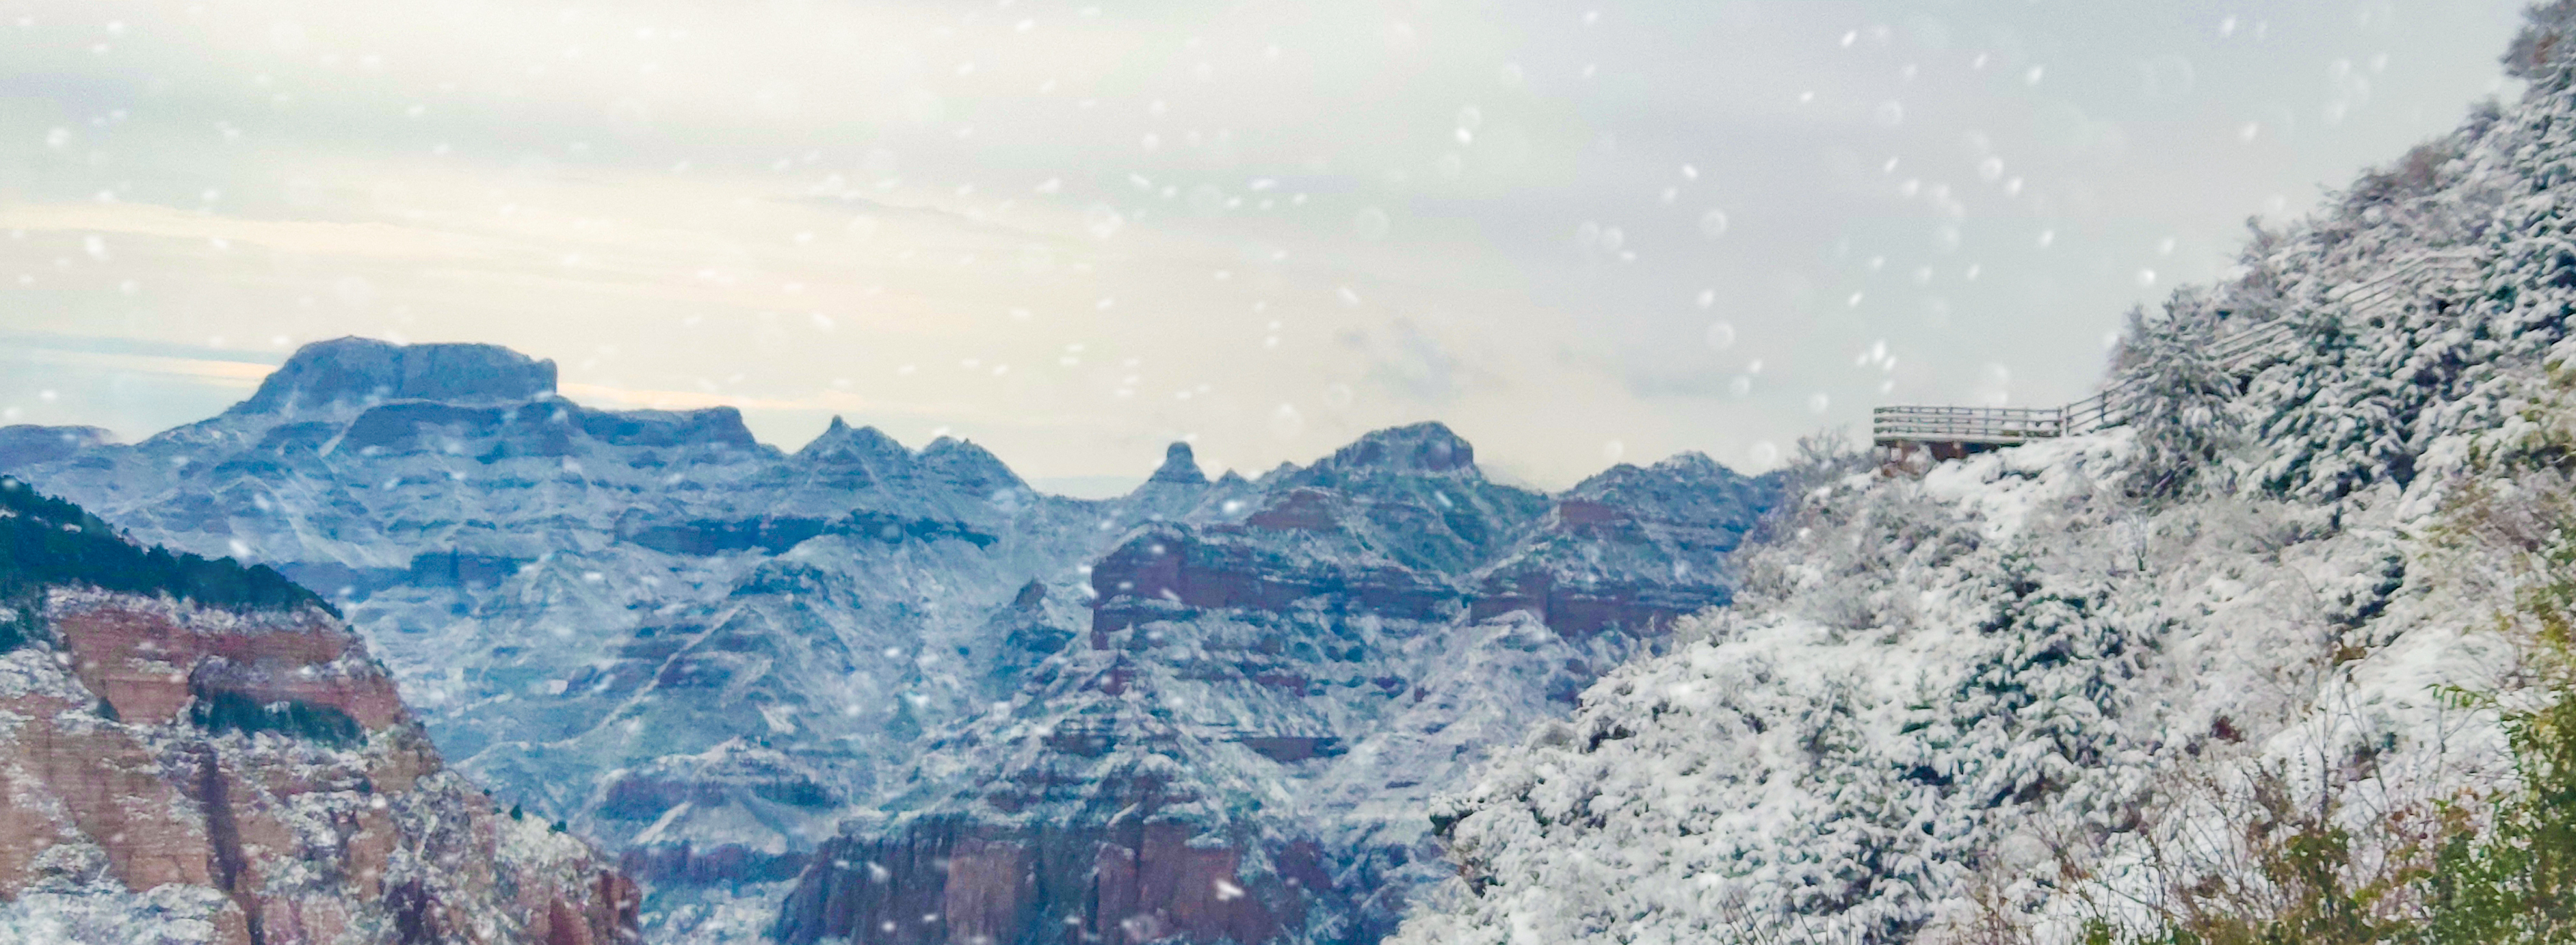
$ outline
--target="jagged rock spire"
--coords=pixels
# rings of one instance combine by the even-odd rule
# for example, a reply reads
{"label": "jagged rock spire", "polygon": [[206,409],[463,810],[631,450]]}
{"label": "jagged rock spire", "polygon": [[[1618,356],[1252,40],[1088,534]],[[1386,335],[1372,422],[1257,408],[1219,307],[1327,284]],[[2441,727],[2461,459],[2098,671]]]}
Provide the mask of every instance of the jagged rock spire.
{"label": "jagged rock spire", "polygon": [[796,452],[796,458],[802,462],[867,466],[871,468],[897,469],[911,466],[913,453],[875,427],[850,427],[841,416],[834,415],[826,431]]}
{"label": "jagged rock spire", "polygon": [[1150,482],[1196,485],[1204,485],[1209,481],[1196,463],[1192,448],[1187,442],[1174,442],[1167,447],[1166,458],[1149,478]]}

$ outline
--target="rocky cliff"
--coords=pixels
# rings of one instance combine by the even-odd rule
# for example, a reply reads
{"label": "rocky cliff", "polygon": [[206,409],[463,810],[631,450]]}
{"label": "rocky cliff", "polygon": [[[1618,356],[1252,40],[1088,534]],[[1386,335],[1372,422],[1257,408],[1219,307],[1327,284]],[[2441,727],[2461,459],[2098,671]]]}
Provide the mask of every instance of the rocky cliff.
{"label": "rocky cliff", "polygon": [[267,569],[132,546],[70,504],[44,499],[16,479],[0,479],[0,651],[0,901],[0,941],[264,944],[453,942],[603,945],[637,939],[637,890],[577,840],[537,821],[500,813],[492,801],[450,770],[402,705],[392,679],[324,602]]}

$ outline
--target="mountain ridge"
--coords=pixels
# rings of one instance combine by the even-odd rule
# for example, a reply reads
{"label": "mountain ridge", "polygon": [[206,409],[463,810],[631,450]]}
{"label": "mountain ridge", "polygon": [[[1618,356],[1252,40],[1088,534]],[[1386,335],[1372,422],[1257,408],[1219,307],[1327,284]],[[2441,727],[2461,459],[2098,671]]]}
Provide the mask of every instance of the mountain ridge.
{"label": "mountain ridge", "polygon": [[[827,843],[908,843],[916,807],[961,811],[938,781],[994,764],[970,743],[1080,749],[1089,739],[965,734],[985,718],[1007,730],[1021,711],[1074,719],[1100,699],[1167,698],[1238,708],[1159,721],[1181,747],[1154,764],[1213,765],[1258,794],[1320,790],[1334,811],[1243,820],[1237,868],[1258,871],[1292,847],[1337,885],[1312,897],[1242,878],[1277,902],[1269,929],[1293,938],[1386,927],[1403,894],[1439,870],[1427,847],[1391,860],[1367,848],[1420,847],[1430,825],[1398,805],[1355,802],[1356,785],[1424,780],[1376,773],[1399,757],[1474,755],[1518,721],[1563,713],[1582,680],[1668,631],[1673,614],[1724,599],[1723,555],[1771,493],[1712,463],[1665,467],[1715,498],[1682,502],[1644,490],[1583,500],[1610,510],[1602,522],[1563,523],[1550,495],[1485,480],[1466,441],[1438,423],[1379,430],[1308,466],[1207,479],[1184,442],[1127,495],[1086,501],[1039,493],[982,445],[943,436],[914,449],[840,418],[792,453],[752,440],[733,411],[598,411],[543,390],[544,361],[474,346],[420,355],[344,340],[289,360],[298,370],[264,388],[278,410],[234,410],[127,445],[93,443],[20,466],[19,473],[93,504],[107,520],[163,543],[263,562],[314,586],[368,636],[456,765],[531,810],[600,841],[646,884],[645,932],[656,941],[739,941],[773,930],[794,888],[830,889],[831,876],[801,878]],[[1285,621],[1274,652],[1208,662],[1158,646],[1158,637],[1238,641],[1240,621]],[[1512,653],[1449,662],[1514,666],[1528,682],[1479,693],[1416,638]],[[1185,583],[1119,588],[1120,569],[1154,569],[1156,535],[1214,556],[1168,572]],[[1509,595],[1488,591],[1476,570],[1534,548],[1537,535],[1567,551],[1523,554]],[[1451,730],[1435,747],[1370,748],[1385,725]],[[989,846],[1026,840],[983,821],[955,822]],[[466,364],[455,381],[411,375],[407,364]],[[1060,771],[1113,779],[1117,769],[1068,763]],[[880,824],[885,836],[844,835],[843,822]],[[1662,530],[1666,521],[1709,540],[1677,543]],[[1056,835],[1110,837],[1071,820]],[[1438,676],[1448,688],[1413,696],[1415,682]],[[955,745],[920,765],[918,745]],[[1093,927],[1111,930],[1135,915],[1106,914]],[[1349,629],[1392,619],[1402,633]],[[1278,730],[1241,727],[1266,713]]]}

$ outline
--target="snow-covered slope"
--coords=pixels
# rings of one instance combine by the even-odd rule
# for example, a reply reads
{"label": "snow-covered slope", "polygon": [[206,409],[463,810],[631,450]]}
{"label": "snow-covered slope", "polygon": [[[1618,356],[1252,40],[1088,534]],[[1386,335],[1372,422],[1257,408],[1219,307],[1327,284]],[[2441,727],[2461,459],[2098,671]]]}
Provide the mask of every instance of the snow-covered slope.
{"label": "snow-covered slope", "polygon": [[[2276,772],[2297,807],[2385,811],[2404,800],[2437,797],[2496,771],[2494,720],[2461,711],[2439,686],[2493,687],[2511,656],[2490,629],[2511,594],[2495,575],[2464,575],[2426,542],[2478,462],[2527,438],[2576,309],[2576,94],[2569,89],[2576,4],[2540,11],[2508,63],[2533,84],[2518,104],[2479,109],[2460,130],[2366,176],[2311,222],[2253,240],[2241,279],[2178,293],[2160,314],[2135,319],[2112,382],[2132,403],[2125,427],[1909,471],[1816,464],[1769,540],[1738,557],[1738,601],[1685,627],[1693,643],[1623,667],[1588,690],[1571,721],[1545,725],[1439,804],[1443,835],[1463,874],[1394,936],[1397,942],[2068,941],[2084,919],[2145,907],[2182,875],[2162,854],[2243,834],[2220,800],[2250,772]],[[2230,363],[2210,354],[2241,343],[2257,353]]]}

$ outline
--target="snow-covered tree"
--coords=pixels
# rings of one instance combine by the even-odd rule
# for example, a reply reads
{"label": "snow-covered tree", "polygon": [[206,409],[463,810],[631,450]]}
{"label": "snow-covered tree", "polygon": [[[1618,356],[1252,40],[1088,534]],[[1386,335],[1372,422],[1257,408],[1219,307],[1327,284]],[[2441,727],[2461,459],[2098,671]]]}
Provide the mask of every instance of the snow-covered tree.
{"label": "snow-covered tree", "polygon": [[2211,481],[2204,474],[2225,472],[2218,462],[2223,451],[2243,437],[2227,406],[2238,392],[2236,380],[2218,360],[2212,347],[2218,336],[2217,312],[2202,292],[2178,292],[2156,316],[2141,307],[2130,310],[2109,390],[2117,411],[2137,433],[2136,477],[2131,489],[2145,496],[2169,497],[2196,483],[2223,491],[2233,486],[2222,474]]}

